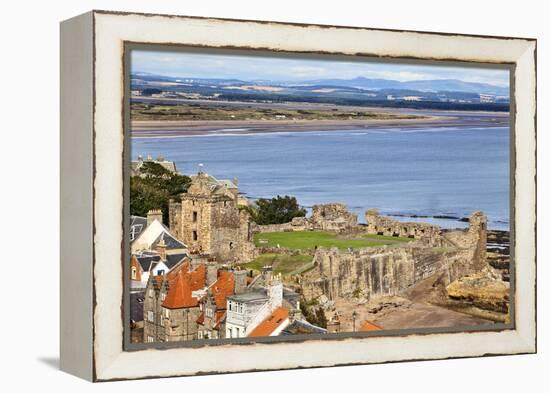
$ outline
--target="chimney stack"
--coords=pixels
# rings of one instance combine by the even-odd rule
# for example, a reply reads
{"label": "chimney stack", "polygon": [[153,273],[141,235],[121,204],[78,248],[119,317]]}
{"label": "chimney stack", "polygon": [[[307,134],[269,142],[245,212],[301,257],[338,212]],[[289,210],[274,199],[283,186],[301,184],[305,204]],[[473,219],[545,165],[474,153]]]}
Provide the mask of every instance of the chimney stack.
{"label": "chimney stack", "polygon": [[159,221],[159,223],[163,224],[162,211],[159,209],[151,209],[153,210],[149,210],[147,214],[147,226],[151,225],[154,221],[155,220]]}
{"label": "chimney stack", "polygon": [[206,265],[206,286],[208,287],[214,283],[217,279],[218,274],[218,270],[217,263],[215,262],[207,262]]}
{"label": "chimney stack", "polygon": [[271,283],[272,279],[272,266],[268,265],[265,265],[262,270],[262,274],[264,281],[266,284],[266,285]]}
{"label": "chimney stack", "polygon": [[234,274],[235,286],[235,294],[239,294],[245,292],[247,284],[247,271],[245,270],[236,270],[232,273]]}
{"label": "chimney stack", "polygon": [[167,248],[166,244],[164,240],[164,235],[155,247],[155,251],[158,253],[162,260],[166,260],[166,248]]}

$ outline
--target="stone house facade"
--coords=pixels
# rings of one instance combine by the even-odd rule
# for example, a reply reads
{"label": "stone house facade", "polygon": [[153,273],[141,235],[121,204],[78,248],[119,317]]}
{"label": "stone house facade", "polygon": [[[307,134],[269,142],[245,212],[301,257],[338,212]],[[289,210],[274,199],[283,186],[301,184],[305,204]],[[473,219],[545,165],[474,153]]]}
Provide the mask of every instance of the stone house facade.
{"label": "stone house facade", "polygon": [[[252,289],[242,293],[227,297],[227,308],[226,329],[225,336],[228,338],[237,338],[249,336],[256,328],[270,317],[277,309],[282,307],[283,301],[283,283],[274,277],[265,287],[261,288]],[[288,309],[286,313],[288,318]]]}
{"label": "stone house facade", "polygon": [[184,341],[196,338],[197,334],[197,326],[196,321],[200,313],[199,300],[204,293],[206,284],[206,269],[203,264],[192,270],[190,260],[188,259],[183,261],[177,266],[165,275],[150,276],[145,292],[144,309],[144,342]]}
{"label": "stone house facade", "polygon": [[246,270],[230,270],[211,262],[204,262],[196,263],[190,258],[186,258],[167,273],[162,275],[150,275],[144,296],[144,328],[143,337],[145,343],[158,342],[181,341],[197,339],[217,339],[225,337],[225,327],[228,297],[237,294],[247,291],[248,276]]}

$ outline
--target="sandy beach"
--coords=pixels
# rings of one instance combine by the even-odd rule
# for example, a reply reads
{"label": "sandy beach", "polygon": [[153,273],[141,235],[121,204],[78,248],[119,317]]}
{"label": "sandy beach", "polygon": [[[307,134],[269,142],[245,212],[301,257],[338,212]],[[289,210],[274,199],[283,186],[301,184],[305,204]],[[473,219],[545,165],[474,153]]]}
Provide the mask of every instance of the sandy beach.
{"label": "sandy beach", "polygon": [[507,127],[509,120],[507,114],[497,113],[493,115],[486,113],[469,113],[443,112],[436,115],[419,113],[419,118],[401,118],[354,120],[277,120],[245,121],[239,120],[229,121],[223,120],[191,121],[144,120],[131,122],[132,137],[150,137],[184,135],[233,134],[288,132],[291,128],[292,132],[344,130],[361,129],[396,128],[441,127]]}

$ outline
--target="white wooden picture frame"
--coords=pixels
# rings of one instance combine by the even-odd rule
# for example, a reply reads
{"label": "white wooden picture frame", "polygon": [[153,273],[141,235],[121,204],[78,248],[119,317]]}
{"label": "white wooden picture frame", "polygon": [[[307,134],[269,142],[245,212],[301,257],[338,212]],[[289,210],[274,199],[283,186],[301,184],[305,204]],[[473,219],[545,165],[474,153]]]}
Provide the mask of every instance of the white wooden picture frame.
{"label": "white wooden picture frame", "polygon": [[[288,24],[282,23],[93,11],[63,22],[61,26],[61,329],[61,369],[90,381],[101,381],[329,366],[528,353],[536,351],[536,39],[491,37],[346,27]],[[510,328],[497,331],[471,331],[339,337],[328,340],[315,339],[277,342],[229,343],[208,346],[129,349],[125,346],[124,327],[124,172],[124,97],[125,45],[134,43],[197,47],[274,51],[293,53],[372,57],[384,59],[408,59],[469,62],[509,65],[513,71],[512,83],[514,172],[511,181],[513,204],[514,313]]]}

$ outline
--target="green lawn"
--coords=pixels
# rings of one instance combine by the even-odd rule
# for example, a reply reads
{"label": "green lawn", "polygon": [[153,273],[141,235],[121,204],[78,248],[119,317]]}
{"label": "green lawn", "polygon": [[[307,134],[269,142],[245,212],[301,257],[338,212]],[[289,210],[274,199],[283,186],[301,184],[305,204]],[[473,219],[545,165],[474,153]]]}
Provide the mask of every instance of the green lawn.
{"label": "green lawn", "polygon": [[254,241],[257,247],[275,247],[278,245],[283,248],[294,249],[311,249],[316,246],[325,248],[336,247],[340,249],[369,247],[374,246],[378,246],[411,240],[412,239],[374,235],[363,235],[356,239],[339,239],[334,233],[318,231],[306,231],[302,232],[282,232],[260,233],[254,235]]}
{"label": "green lawn", "polygon": [[295,274],[301,273],[311,267],[312,263],[312,257],[308,255],[300,255],[292,256],[281,254],[267,253],[259,256],[252,261],[241,266],[245,268],[260,271],[264,266],[269,265],[273,266],[273,270],[274,274],[281,274],[285,275],[290,273]]}

